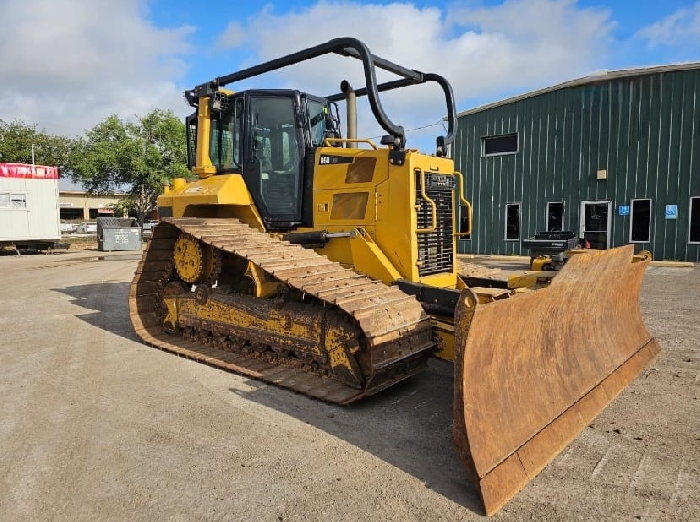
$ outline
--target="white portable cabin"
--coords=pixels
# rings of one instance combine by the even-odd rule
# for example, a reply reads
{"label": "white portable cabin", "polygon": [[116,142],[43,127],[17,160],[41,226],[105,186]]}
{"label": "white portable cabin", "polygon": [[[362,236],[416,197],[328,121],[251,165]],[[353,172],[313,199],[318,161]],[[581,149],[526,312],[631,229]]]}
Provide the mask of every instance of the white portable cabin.
{"label": "white portable cabin", "polygon": [[26,247],[47,248],[56,244],[60,239],[60,215],[58,201],[58,171],[56,167],[14,163],[0,163],[0,245],[12,245],[18,248]]}

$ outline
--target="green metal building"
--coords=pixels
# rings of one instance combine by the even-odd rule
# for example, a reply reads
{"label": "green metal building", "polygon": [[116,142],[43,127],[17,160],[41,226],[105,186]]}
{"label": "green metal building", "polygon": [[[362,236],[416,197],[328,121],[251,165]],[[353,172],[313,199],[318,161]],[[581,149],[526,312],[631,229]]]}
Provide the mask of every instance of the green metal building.
{"label": "green metal building", "polygon": [[469,239],[459,241],[460,253],[502,254],[530,254],[520,245],[522,240],[543,231],[570,230],[588,242],[592,248],[607,248],[633,243],[636,251],[650,250],[655,259],[700,261],[700,62],[679,65],[612,71],[586,77],[460,113],[453,153],[457,169],[466,175],[466,195],[473,203],[473,230]]}

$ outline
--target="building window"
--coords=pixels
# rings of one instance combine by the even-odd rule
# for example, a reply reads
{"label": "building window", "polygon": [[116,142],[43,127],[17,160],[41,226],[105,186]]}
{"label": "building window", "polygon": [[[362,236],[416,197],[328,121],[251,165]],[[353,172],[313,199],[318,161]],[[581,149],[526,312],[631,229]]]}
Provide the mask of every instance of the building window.
{"label": "building window", "polygon": [[482,156],[488,156],[510,154],[514,154],[518,152],[518,134],[516,133],[504,135],[482,137]]}
{"label": "building window", "polygon": [[548,202],[547,205],[546,230],[552,232],[563,231],[564,203],[562,202]]}
{"label": "building window", "polygon": [[0,193],[0,208],[10,208],[10,194],[8,193]]}
{"label": "building window", "polygon": [[650,242],[651,210],[651,199],[631,199],[630,216],[631,223],[630,226],[630,242]]}
{"label": "building window", "polygon": [[506,204],[506,220],[505,241],[520,240],[520,234],[519,230],[520,226],[520,203],[512,203],[510,204]]}
{"label": "building window", "polygon": [[10,198],[11,200],[11,208],[15,209],[19,209],[26,208],[27,204],[26,203],[26,194],[11,194]]}
{"label": "building window", "polygon": [[700,197],[691,197],[690,202],[690,212],[689,235],[689,242],[694,243],[700,243]]}

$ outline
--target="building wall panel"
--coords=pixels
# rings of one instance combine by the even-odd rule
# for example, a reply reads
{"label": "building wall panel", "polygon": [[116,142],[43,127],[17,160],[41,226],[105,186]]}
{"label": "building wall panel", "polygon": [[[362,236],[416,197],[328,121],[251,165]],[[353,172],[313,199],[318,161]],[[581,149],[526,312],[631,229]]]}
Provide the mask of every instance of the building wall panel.
{"label": "building wall panel", "polygon": [[[635,243],[636,249],[650,249],[656,258],[700,261],[700,245],[688,244],[690,196],[700,196],[700,112],[698,108],[700,84],[700,66],[633,75],[573,85],[460,116],[454,151],[457,168],[466,175],[466,196],[474,202],[473,238],[458,243],[460,252],[507,254],[524,254],[519,241],[505,241],[506,203],[521,203],[520,238],[525,238],[545,229],[547,202],[564,202],[564,226],[578,233],[581,201],[612,201],[611,245],[628,244],[630,237],[630,216],[619,215],[617,207],[630,205],[631,199],[652,199],[650,242]],[[518,153],[486,157],[482,153],[482,137],[518,132]],[[678,219],[666,219],[666,205],[677,205]],[[596,174],[600,170],[607,170],[607,180],[598,180]]]}

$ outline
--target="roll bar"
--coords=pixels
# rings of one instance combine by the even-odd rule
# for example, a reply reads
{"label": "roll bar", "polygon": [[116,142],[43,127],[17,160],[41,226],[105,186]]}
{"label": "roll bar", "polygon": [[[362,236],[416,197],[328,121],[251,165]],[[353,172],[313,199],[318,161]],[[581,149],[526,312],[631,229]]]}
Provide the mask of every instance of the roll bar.
{"label": "roll bar", "polygon": [[[355,91],[356,96],[367,96],[372,111],[379,125],[393,137],[396,147],[403,148],[405,144],[405,132],[403,127],[394,123],[386,114],[379,99],[379,93],[401,87],[435,81],[441,86],[446,99],[448,128],[447,134],[438,138],[438,151],[453,141],[457,123],[453,91],[448,81],[440,75],[409,69],[372,54],[364,43],[355,38],[342,37],[248,68],[214,79],[185,92],[185,96],[190,105],[196,108],[199,97],[210,95],[225,85],[272,71],[327,54],[337,54],[361,60],[363,64],[365,80],[365,87]],[[377,85],[375,67],[391,72],[403,78]],[[328,101],[338,101],[345,98],[343,92],[327,97]]]}

